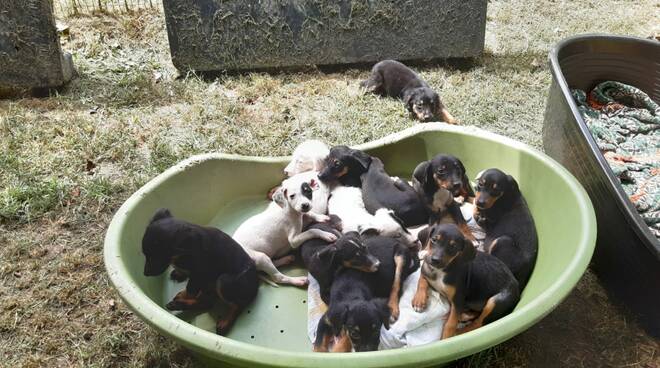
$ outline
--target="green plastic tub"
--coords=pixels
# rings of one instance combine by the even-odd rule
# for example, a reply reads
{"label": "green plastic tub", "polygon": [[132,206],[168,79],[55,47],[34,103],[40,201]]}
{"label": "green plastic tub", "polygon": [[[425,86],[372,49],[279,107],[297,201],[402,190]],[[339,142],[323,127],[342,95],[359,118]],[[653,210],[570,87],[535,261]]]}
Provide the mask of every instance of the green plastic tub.
{"label": "green plastic tub", "polygon": [[[382,158],[390,175],[409,177],[417,163],[441,152],[449,152],[461,158],[471,178],[484,168],[498,167],[515,176],[528,202],[536,223],[539,239],[539,252],[536,267],[515,311],[502,319],[469,333],[420,347],[385,351],[343,354],[313,353],[306,332],[307,317],[306,290],[284,286],[277,288],[262,284],[257,299],[239,318],[227,338],[213,333],[219,309],[204,313],[173,314],[162,307],[185,284],[175,284],[164,274],[160,277],[146,277],[142,275],[144,260],[141,250],[141,239],[147,223],[157,208],[166,206],[178,217],[200,224],[211,224],[231,234],[244,219],[266,207],[265,193],[281,180],[288,157],[272,158],[214,154],[193,157],[169,169],[148,183],[128,199],[114,216],[106,235],[104,252],[106,267],[112,282],[127,305],[141,318],[160,332],[192,350],[204,362],[217,366],[336,367],[418,367],[438,365],[469,355],[507,340],[536,323],[557,306],[576,284],[585,270],[593,252],[596,234],[595,216],[588,196],[573,176],[553,160],[521,143],[478,129],[434,123],[419,125],[376,141],[355,147]],[[292,267],[284,271],[293,275],[305,274],[303,269]]]}

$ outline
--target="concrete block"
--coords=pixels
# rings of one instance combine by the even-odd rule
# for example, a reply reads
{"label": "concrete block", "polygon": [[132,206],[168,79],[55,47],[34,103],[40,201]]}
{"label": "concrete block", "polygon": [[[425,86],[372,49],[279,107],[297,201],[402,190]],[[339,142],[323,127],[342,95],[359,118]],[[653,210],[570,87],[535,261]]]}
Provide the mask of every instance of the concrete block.
{"label": "concrete block", "polygon": [[52,88],[60,87],[71,79],[74,74],[73,64],[70,53],[63,55],[61,49],[57,33],[50,0],[0,0],[0,88],[7,89],[29,89]]}
{"label": "concrete block", "polygon": [[308,65],[328,65],[375,62],[387,58],[402,60],[417,60],[476,57],[482,53],[484,45],[487,0],[233,0],[163,0],[166,21],[173,63],[180,70],[212,71],[261,69],[298,67]]}

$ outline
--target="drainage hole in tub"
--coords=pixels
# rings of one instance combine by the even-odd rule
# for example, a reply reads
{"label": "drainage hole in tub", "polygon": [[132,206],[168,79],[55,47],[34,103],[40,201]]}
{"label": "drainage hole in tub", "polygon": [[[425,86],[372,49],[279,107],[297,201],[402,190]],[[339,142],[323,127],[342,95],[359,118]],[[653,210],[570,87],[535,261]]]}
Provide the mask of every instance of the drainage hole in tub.
{"label": "drainage hole in tub", "polygon": [[280,330],[280,333],[284,333],[284,330]]}
{"label": "drainage hole in tub", "polygon": [[302,303],[305,304],[306,304],[306,300],[302,300]]}
{"label": "drainage hole in tub", "polygon": [[275,305],[275,308],[278,309],[279,307],[279,305]]}
{"label": "drainage hole in tub", "polygon": [[250,338],[253,339],[256,337],[253,335],[251,335]]}

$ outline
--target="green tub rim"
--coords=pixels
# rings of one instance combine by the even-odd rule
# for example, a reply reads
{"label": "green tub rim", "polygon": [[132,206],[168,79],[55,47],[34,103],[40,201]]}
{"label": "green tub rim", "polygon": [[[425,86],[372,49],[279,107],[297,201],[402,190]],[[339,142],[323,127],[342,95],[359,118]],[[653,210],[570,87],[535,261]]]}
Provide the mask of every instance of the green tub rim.
{"label": "green tub rim", "polygon": [[524,306],[496,321],[469,333],[429,344],[410,348],[349,354],[303,353],[286,351],[263,347],[226,338],[196,327],[176,317],[144,295],[130,276],[119,255],[119,239],[127,214],[131,212],[143,196],[157,187],[168,178],[184,170],[187,166],[213,159],[276,163],[286,163],[291,156],[275,157],[262,157],[215,153],[193,156],[168,169],[150,181],[129,197],[114,215],[106,234],[104,245],[104,260],[106,269],[112,283],[127,306],[142,319],[161,333],[172,338],[197,353],[208,357],[221,355],[224,362],[240,366],[323,367],[336,367],[342,364],[363,367],[396,367],[413,365],[427,366],[455,360],[475,353],[505,341],[533,325],[553,310],[571,291],[586,270],[594,250],[596,235],[596,221],[593,207],[585,190],[571,174],[553,159],[523,143],[474,127],[455,126],[442,123],[426,123],[417,125],[374,141],[353,147],[365,150],[388,144],[426,132],[448,132],[464,135],[471,135],[502,144],[535,157],[553,169],[575,192],[581,220],[584,224],[576,241],[577,248],[574,258],[549,288]]}

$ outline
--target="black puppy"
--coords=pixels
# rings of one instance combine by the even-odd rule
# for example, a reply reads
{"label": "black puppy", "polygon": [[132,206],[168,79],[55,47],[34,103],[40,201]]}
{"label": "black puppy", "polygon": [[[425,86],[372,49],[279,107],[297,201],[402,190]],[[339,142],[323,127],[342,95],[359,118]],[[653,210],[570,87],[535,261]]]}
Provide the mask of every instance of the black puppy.
{"label": "black puppy", "polygon": [[305,266],[316,280],[319,284],[321,297],[323,301],[327,304],[329,303],[330,290],[335,274],[340,267],[351,268],[366,272],[374,272],[378,269],[380,262],[375,256],[371,254],[367,248],[363,243],[361,236],[356,232],[349,232],[343,235],[332,227],[330,223],[315,223],[308,227],[330,232],[336,235],[338,239],[335,243],[331,243],[319,238],[311,239],[305,242],[300,246],[301,250],[301,257]]}
{"label": "black puppy", "polygon": [[538,239],[534,222],[526,202],[520,191],[516,180],[511,176],[497,169],[488,169],[481,173],[477,180],[474,217],[477,222],[484,230],[486,234],[484,246],[485,250],[503,261],[513,273],[523,289],[530,277],[536,260],[538,249]]}
{"label": "black puppy", "polygon": [[474,193],[467,177],[465,168],[461,161],[454,156],[446,154],[438,154],[428,161],[421,162],[415,169],[413,175],[413,186],[415,190],[423,199],[431,214],[428,224],[452,222],[459,226],[467,238],[474,239],[461,212],[459,203],[455,201],[453,197],[463,196],[464,200],[470,201],[474,197]]}
{"label": "black puppy", "polygon": [[148,226],[142,240],[142,250],[146,258],[144,276],[157,276],[163,273],[171,263],[174,267],[170,277],[178,282],[188,279],[186,288],[175,296],[165,307],[170,310],[209,309],[212,305],[216,296],[229,304],[229,313],[217,322],[216,331],[222,335],[227,332],[242,310],[255,299],[259,283],[255,264],[242,247],[229,236],[217,228],[200,226],[177,219],[166,209],[158,209]]}
{"label": "black puppy", "polygon": [[396,217],[402,220],[405,227],[420,225],[428,222],[428,212],[420,197],[410,184],[400,179],[395,180],[386,173],[382,161],[359,150],[352,149],[346,146],[334,146],[325,160],[325,166],[319,175],[319,179],[327,183],[337,181],[343,185],[361,187],[366,210],[372,214],[383,207],[393,210]]}
{"label": "black puppy", "polygon": [[428,121],[434,117],[438,117],[444,121],[451,124],[456,124],[457,122],[442,103],[437,93],[431,89],[427,83],[419,77],[419,75],[402,63],[392,60],[385,60],[376,64],[372,69],[371,74],[367,80],[363,81],[360,85],[368,91],[382,96],[398,98],[403,100],[409,112],[415,116],[419,121]]}
{"label": "black puppy", "polygon": [[377,350],[380,339],[380,330],[383,325],[389,330],[389,309],[385,298],[376,298],[373,291],[373,281],[368,273],[349,268],[341,267],[334,277],[330,292],[330,302],[326,312],[319,321],[313,351],[318,352],[327,352],[331,341],[333,337],[337,338],[331,352],[350,352],[353,348],[357,351],[372,351]]}
{"label": "black puppy", "polygon": [[[422,266],[422,276],[413,300],[413,307],[418,311],[423,311],[426,307],[429,285],[450,300],[451,309],[443,329],[442,339],[458,334],[467,332],[498,319],[512,311],[519,300],[519,287],[516,279],[504,263],[497,258],[486,253],[477,251],[473,245],[454,224],[433,225],[430,236],[425,248],[427,253]],[[456,331],[461,314],[472,311],[478,312],[478,317],[461,331]]]}

